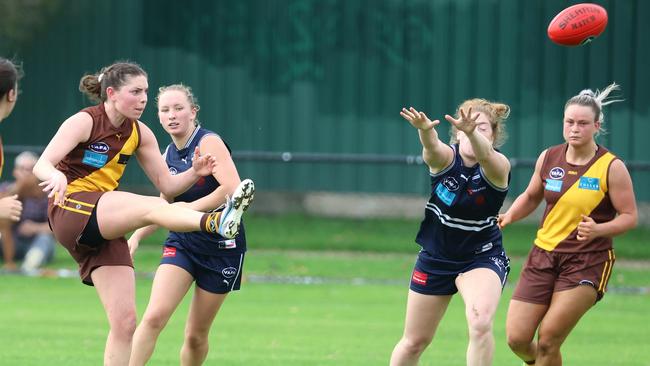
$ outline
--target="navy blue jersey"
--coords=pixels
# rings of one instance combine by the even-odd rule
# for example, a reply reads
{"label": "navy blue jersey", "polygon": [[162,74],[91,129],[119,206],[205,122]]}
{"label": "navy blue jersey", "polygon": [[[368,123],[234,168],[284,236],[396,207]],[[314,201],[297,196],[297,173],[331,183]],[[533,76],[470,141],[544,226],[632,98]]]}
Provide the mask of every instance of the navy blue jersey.
{"label": "navy blue jersey", "polygon": [[450,166],[435,174],[431,174],[431,183],[432,191],[431,196],[426,206],[425,215],[416,238],[416,242],[433,257],[455,261],[470,260],[475,257],[494,252],[494,249],[501,251],[502,243],[502,234],[497,225],[497,216],[508,190],[495,187],[486,179],[479,163],[471,167],[464,166],[457,144],[452,146],[454,153],[454,159]]}
{"label": "navy blue jersey", "polygon": [[[246,245],[243,220],[238,233],[234,240],[221,237],[217,234],[210,234],[199,231],[185,233],[170,231],[165,245],[181,248],[193,252],[210,255],[235,254],[246,252]],[[192,167],[192,158],[194,151],[204,136],[217,134],[211,131],[197,127],[182,149],[177,149],[174,143],[170,143],[165,152],[165,159],[171,174],[174,175],[186,171]],[[211,193],[219,186],[219,182],[211,175],[199,179],[195,184],[182,194],[174,198],[174,202],[189,202],[194,201]]]}

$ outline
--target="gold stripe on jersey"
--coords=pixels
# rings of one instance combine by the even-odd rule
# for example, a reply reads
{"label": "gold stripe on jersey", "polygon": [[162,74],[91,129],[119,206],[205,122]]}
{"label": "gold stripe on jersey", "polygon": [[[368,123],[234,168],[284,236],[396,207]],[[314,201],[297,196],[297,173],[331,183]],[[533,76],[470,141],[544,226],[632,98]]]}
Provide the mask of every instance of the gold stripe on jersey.
{"label": "gold stripe on jersey", "polygon": [[94,208],[95,206],[94,204],[90,204],[85,202],[80,201],[68,198],[65,200],[68,202],[79,204],[83,206],[90,207],[90,208]]}
{"label": "gold stripe on jersey", "polygon": [[68,184],[66,192],[66,196],[72,193],[81,192],[98,191],[102,192],[111,191],[117,188],[119,181],[123,174],[127,164],[118,164],[121,154],[132,155],[138,146],[139,138],[137,127],[136,128],[137,120],[132,125],[133,130],[128,140],[122,146],[119,152],[108,162],[101,168],[98,169],[86,176],[79,178]]}
{"label": "gold stripe on jersey", "polygon": [[615,257],[612,249],[608,250],[608,255],[609,259],[605,262],[604,267],[604,269],[601,278],[597,292],[603,292],[605,289],[611,275],[611,271],[613,267],[613,263],[615,259]]}
{"label": "gold stripe on jersey", "polygon": [[582,219],[581,215],[587,216],[600,204],[608,190],[607,183],[607,178],[608,168],[610,164],[616,157],[612,153],[608,152],[597,159],[582,176],[584,177],[599,178],[599,190],[595,190],[579,189],[580,178],[569,188],[565,191],[544,219],[542,226],[538,231],[535,243],[538,247],[551,252],[561,241],[565,239],[575,230]]}
{"label": "gold stripe on jersey", "polygon": [[65,206],[61,206],[61,208],[66,210],[81,214],[83,214],[89,216],[93,213],[91,212],[89,212]]}
{"label": "gold stripe on jersey", "polygon": [[96,205],[76,200],[75,199],[65,198],[64,203],[59,206],[61,208],[73,212],[90,216],[95,206]]}

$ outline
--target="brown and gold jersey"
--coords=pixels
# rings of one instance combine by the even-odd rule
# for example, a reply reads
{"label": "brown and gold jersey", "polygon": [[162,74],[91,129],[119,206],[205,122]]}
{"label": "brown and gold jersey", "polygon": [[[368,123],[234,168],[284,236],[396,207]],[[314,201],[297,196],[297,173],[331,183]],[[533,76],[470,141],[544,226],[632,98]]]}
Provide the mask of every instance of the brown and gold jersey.
{"label": "brown and gold jersey", "polygon": [[68,181],[66,196],[76,192],[111,191],[117,188],[128,161],[140,144],[140,134],[138,122],[134,120],[124,122],[119,128],[112,125],[104,109],[104,103],[98,105],[83,109],[82,112],[88,113],[92,118],[93,124],[90,136],[87,142],[80,143],[57,165],[57,169],[64,173]]}
{"label": "brown and gold jersey", "polygon": [[535,242],[537,246],[548,251],[564,252],[569,253],[612,249],[612,239],[601,237],[588,242],[578,241],[576,237],[578,224],[582,221],[581,215],[590,216],[597,223],[611,221],[617,214],[611,202],[608,192],[608,174],[610,165],[617,157],[599,144],[595,155],[587,164],[579,166],[568,163],[566,157],[567,144],[562,144],[548,149],[540,173],[544,188],[544,198],[547,204]]}

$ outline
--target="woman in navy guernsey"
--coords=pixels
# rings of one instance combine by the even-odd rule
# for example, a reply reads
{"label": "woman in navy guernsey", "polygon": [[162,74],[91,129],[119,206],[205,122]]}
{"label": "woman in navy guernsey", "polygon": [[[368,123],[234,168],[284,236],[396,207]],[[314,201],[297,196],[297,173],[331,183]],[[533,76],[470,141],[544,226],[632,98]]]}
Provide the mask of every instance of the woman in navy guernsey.
{"label": "woman in navy guernsey", "polygon": [[[195,288],[186,326],[184,342],[181,351],[181,365],[201,365],[208,353],[208,336],[213,321],[228,293],[240,289],[246,241],[242,222],[238,235],[232,239],[208,235],[200,231],[185,233],[171,231],[164,245],[161,263],[154,278],[149,304],[135,333],[130,365],[144,365],[152,355],[157,338],[174,311],[195,281]],[[178,84],[160,88],[157,100],[160,123],[173,140],[163,153],[171,174],[180,174],[191,167],[191,152],[199,147],[201,154],[210,154],[217,159],[217,169],[215,173],[196,182],[188,191],[174,197],[162,195],[166,200],[182,203],[194,209],[204,211],[216,209],[229,200],[228,195],[234,191],[235,204],[245,209],[253,199],[254,189],[253,181],[247,179],[241,182],[227,145],[218,135],[200,126],[197,117],[199,107],[190,87]],[[157,227],[152,226],[136,230],[129,240],[132,254],[142,239],[153,232]]]}
{"label": "woman in navy guernsey", "polygon": [[[11,114],[16,103],[18,95],[18,81],[21,76],[21,70],[11,61],[4,58],[0,57],[0,123]],[[18,199],[17,195],[13,195],[0,198],[0,219],[8,219],[14,221],[19,221],[22,210],[22,204]],[[0,175],[1,177],[4,159],[1,137],[0,140]]]}
{"label": "woman in navy guernsey", "polygon": [[431,196],[426,206],[425,215],[415,241],[422,247],[413,271],[408,296],[404,334],[393,350],[390,365],[415,365],[431,341],[453,295],[459,291],[464,302],[469,336],[469,343],[466,355],[468,365],[491,365],[494,347],[492,328],[493,319],[509,269],[509,261],[503,249],[501,233],[497,225],[497,215],[507,193],[510,173],[510,164],[507,158],[495,149],[505,141],[504,120],[508,117],[510,108],[506,105],[481,99],[470,99],[459,105],[456,118],[445,114],[445,119],[451,123],[451,146],[441,142],[435,129],[439,121],[431,121],[424,113],[411,108],[402,108],[401,116],[417,129],[423,148],[423,158],[429,169],[431,177]]}
{"label": "woman in navy guernsey", "polygon": [[624,163],[615,155],[594,140],[602,130],[604,121],[603,106],[621,100],[607,99],[611,92],[619,88],[614,82],[602,91],[584,90],[568,100],[564,107],[563,132],[565,143],[548,148],[540,154],[528,187],[513,203],[509,210],[499,217],[499,226],[504,227],[529,215],[544,199],[546,206],[537,235],[511,299],[507,315],[506,328],[508,343],[513,352],[528,365],[562,365],[561,346],[579,320],[604,294],[615,260],[612,237],[622,234],[636,226],[638,217],[631,177]]}

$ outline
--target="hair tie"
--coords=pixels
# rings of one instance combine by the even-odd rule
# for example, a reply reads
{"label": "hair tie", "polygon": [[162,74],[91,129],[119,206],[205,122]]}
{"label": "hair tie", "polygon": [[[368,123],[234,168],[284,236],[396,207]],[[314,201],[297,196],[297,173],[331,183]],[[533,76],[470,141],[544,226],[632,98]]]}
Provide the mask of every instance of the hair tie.
{"label": "hair tie", "polygon": [[104,76],[104,73],[100,73],[97,79],[99,80],[97,81],[101,83],[102,80]]}

